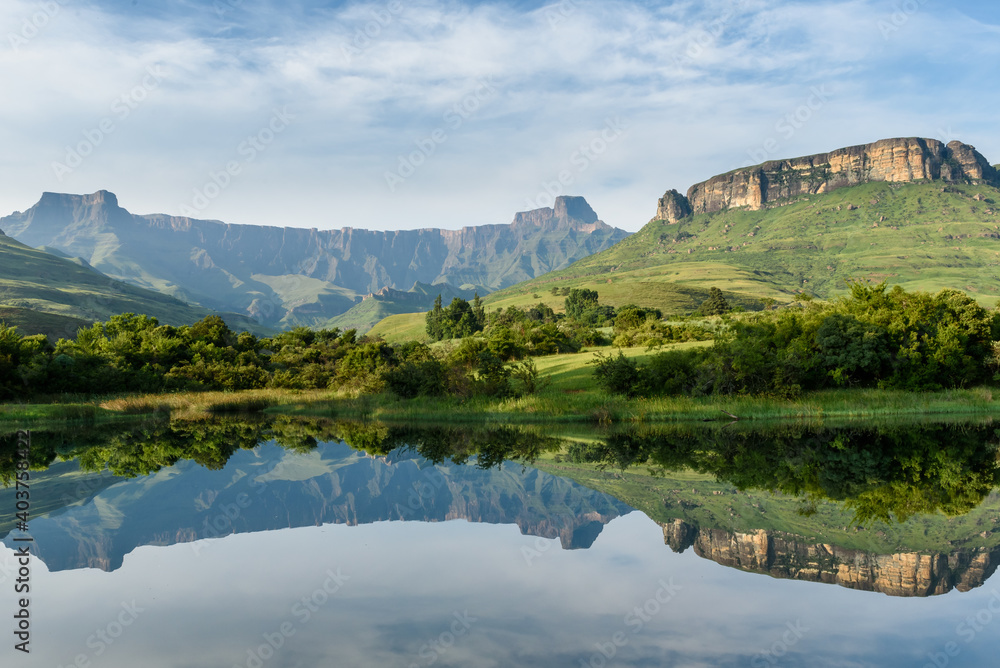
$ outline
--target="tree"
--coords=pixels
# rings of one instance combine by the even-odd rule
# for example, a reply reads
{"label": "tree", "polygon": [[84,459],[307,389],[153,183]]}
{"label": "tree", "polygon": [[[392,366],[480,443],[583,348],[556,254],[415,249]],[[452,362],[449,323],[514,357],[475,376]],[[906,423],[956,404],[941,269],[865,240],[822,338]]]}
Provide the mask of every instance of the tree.
{"label": "tree", "polygon": [[426,332],[431,339],[437,341],[443,338],[442,322],[443,318],[442,298],[440,292],[434,301],[433,308],[426,314]]}
{"label": "tree", "polygon": [[731,307],[725,298],[721,290],[716,287],[711,287],[707,298],[700,306],[697,312],[702,315],[721,315],[730,311]]}
{"label": "tree", "polygon": [[477,331],[481,331],[486,325],[486,316],[484,307],[483,307],[481,299],[477,292],[475,292],[472,304],[472,313],[475,320]]}
{"label": "tree", "polygon": [[597,291],[585,289],[577,289],[575,288],[570,290],[565,300],[565,308],[567,317],[574,319],[579,319],[587,310],[598,308],[598,295]]}

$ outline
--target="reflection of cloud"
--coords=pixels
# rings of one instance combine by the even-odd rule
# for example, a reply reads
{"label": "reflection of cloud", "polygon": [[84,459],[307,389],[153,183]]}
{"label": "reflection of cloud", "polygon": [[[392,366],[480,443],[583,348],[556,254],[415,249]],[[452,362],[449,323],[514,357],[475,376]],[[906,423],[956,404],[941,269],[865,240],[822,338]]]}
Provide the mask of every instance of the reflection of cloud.
{"label": "reflection of cloud", "polygon": [[[171,9],[120,3],[67,3],[27,45],[0,50],[6,93],[0,132],[10,159],[0,169],[7,187],[0,210],[24,209],[43,190],[118,191],[127,207],[143,213],[164,210],[185,199],[275,107],[289,106],[297,125],[212,205],[210,216],[237,222],[316,226],[420,226],[503,222],[609,117],[619,116],[631,125],[628,138],[573,183],[609,223],[633,229],[652,216],[656,196],[743,163],[746,149],[772,135],[774,123],[815,84],[829,84],[836,101],[782,149],[795,155],[899,135],[933,135],[951,125],[988,155],[1000,155],[1000,136],[979,110],[996,105],[992,66],[997,54],[996,28],[939,3],[926,3],[887,41],[877,27],[892,8],[874,0],[766,3],[762,1],[652,4],[634,1],[574,0],[555,26],[547,9],[535,4],[406,3],[360,56],[345,60],[342,49],[385,3],[353,3],[336,8],[304,0],[292,3],[245,0],[217,13],[210,3],[171,3]],[[408,188],[386,198],[383,174],[414,141],[442,124],[442,115],[486,74],[503,83],[501,95],[451,138]],[[110,106],[146,67],[156,63],[168,70],[164,85],[63,184],[55,183],[50,164],[109,112]],[[0,10],[2,24],[17,27],[39,7],[29,0],[8,0]],[[694,40],[698,51],[678,61]]]}
{"label": "reflection of cloud", "polygon": [[[735,572],[689,554],[676,555],[663,545],[659,526],[638,512],[611,522],[589,551],[550,551],[527,568],[518,549],[532,540],[513,527],[456,522],[430,523],[386,522],[355,527],[336,525],[229,536],[199,558],[182,545],[138,548],[114,574],[83,570],[49,573],[39,568],[35,600],[40,638],[36,665],[57,665],[71,659],[98,619],[109,619],[122,600],[136,600],[146,611],[100,661],[104,667],[228,666],[241,662],[239,654],[288,616],[295,602],[321,586],[328,568],[339,569],[351,578],[309,622],[300,625],[268,665],[408,666],[417,662],[420,647],[446,629],[455,612],[467,611],[477,620],[468,633],[434,664],[444,666],[574,666],[597,651],[593,645],[623,629],[626,612],[653,596],[660,579],[671,579],[684,587],[639,633],[631,633],[616,660],[619,666],[679,665],[690,666],[749,665],[751,658],[780,638],[787,623],[799,620],[810,630],[779,663],[784,666],[921,665],[924,654],[954,639],[953,628],[969,613],[982,608],[990,591],[916,601]],[[985,633],[963,649],[963,660],[974,660],[1000,648],[1000,637]]]}

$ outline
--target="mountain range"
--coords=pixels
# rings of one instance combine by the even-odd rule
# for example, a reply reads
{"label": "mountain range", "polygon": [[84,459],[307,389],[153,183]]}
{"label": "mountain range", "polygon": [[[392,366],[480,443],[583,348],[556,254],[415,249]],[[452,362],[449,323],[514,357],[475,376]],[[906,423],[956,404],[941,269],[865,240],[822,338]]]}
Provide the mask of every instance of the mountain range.
{"label": "mountain range", "polygon": [[[121,308],[145,311],[167,321],[190,320],[211,310],[236,313],[275,329],[299,326],[371,329],[392,339],[396,333],[421,336],[418,313],[428,309],[435,296],[469,298],[477,291],[492,308],[546,301],[559,310],[568,287],[597,290],[603,303],[615,306],[631,303],[660,308],[666,314],[692,312],[713,286],[722,288],[731,302],[757,309],[763,297],[786,303],[800,293],[826,298],[843,292],[849,279],[885,280],[911,290],[962,289],[989,307],[1000,301],[1000,171],[969,144],[911,137],[888,139],[799,158],[776,160],[719,175],[691,186],[684,195],[670,188],[657,202],[653,218],[636,235],[605,225],[582,197],[557,197],[553,207],[518,213],[510,224],[438,230],[373,231],[349,228],[326,230],[242,225],[162,215],[135,215],[122,208],[114,195],[104,190],[87,196],[47,193],[30,209],[0,219],[9,243],[0,246],[0,262],[17,274],[20,255],[2,259],[15,240],[49,253],[43,263],[75,261],[74,270],[48,271],[48,284],[0,277],[0,316],[10,323],[34,321],[34,331],[68,330]],[[140,302],[110,305],[106,311],[79,305],[78,279],[57,286],[51,277],[82,270],[146,289]],[[49,304],[29,293],[45,288]],[[169,305],[151,291],[176,298]]]}
{"label": "mountain range", "polygon": [[26,245],[51,249],[79,258],[110,277],[165,294],[206,309],[242,313],[262,324],[276,327],[321,326],[361,301],[363,296],[387,288],[404,291],[419,283],[477,290],[484,294],[566,266],[578,258],[608,248],[628,235],[603,223],[582,197],[559,197],[552,207],[517,214],[511,224],[468,227],[458,230],[433,229],[378,231],[349,228],[326,230],[227,224],[223,222],[162,215],[135,215],[121,207],[114,193],[101,191],[88,195],[44,193],[39,202],[26,211],[0,218],[0,230]]}

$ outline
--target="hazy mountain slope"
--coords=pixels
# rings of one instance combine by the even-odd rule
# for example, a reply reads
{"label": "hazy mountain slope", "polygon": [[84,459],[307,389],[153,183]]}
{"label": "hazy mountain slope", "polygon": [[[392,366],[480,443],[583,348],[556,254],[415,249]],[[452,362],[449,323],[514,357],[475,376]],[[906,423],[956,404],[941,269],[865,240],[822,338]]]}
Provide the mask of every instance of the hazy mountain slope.
{"label": "hazy mountain slope", "polygon": [[360,333],[365,333],[372,329],[376,324],[393,315],[409,314],[423,312],[431,309],[436,298],[441,295],[442,303],[447,306],[455,297],[472,301],[477,291],[457,289],[447,283],[434,285],[418,283],[407,292],[385,288],[365,297],[363,301],[355,305],[346,312],[327,321],[324,328],[356,329]]}
{"label": "hazy mountain slope", "polygon": [[[143,313],[156,317],[165,324],[190,324],[210,314],[208,310],[192,306],[168,296],[111,279],[80,262],[62,258],[31,248],[0,234],[0,320],[11,326],[17,326],[22,333],[42,333],[55,337],[72,338],[79,327],[125,312]],[[241,316],[223,314],[232,327],[243,329],[251,327],[253,323]]]}
{"label": "hazy mountain slope", "polygon": [[371,231],[355,229],[325,230],[237,225],[161,215],[135,216],[119,206],[114,194],[104,191],[89,195],[44,194],[33,208],[0,219],[0,228],[30,246],[46,245],[83,259],[106,274],[209,308],[245,313],[266,324],[320,324],[348,310],[361,296],[386,287],[405,289],[417,282],[475,286],[484,292],[511,285],[544,272],[565,267],[575,259],[607,248],[628,234],[602,223],[582,198],[559,198],[553,208],[518,214],[510,225],[488,225],[452,230]]}

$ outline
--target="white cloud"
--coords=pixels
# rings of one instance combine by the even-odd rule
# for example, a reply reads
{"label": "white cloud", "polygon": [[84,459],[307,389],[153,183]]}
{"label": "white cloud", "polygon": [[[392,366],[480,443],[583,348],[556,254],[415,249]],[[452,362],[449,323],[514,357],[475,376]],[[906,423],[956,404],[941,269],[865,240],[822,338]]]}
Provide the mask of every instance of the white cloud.
{"label": "white cloud", "polygon": [[[65,7],[27,44],[0,50],[0,69],[9,90],[0,117],[0,138],[7,150],[0,167],[6,187],[0,201],[3,212],[29,207],[43,190],[82,192],[110,188],[134,211],[177,213],[212,172],[234,158],[239,144],[265,126],[274,109],[287,106],[296,119],[202,213],[233,222],[331,227],[421,227],[506,222],[564,168],[582,142],[588,142],[614,117],[629,125],[628,132],[574,176],[569,191],[587,196],[605,221],[635,230],[652,215],[656,197],[744,163],[769,138],[780,140],[776,157],[822,151],[888,136],[932,134],[947,128],[998,161],[1000,142],[987,110],[996,104],[993,67],[996,28],[929,3],[891,24],[893,5],[878,1],[786,3],[742,2],[647,4],[565,0],[527,11],[502,4],[475,5],[441,2],[355,4],[322,11],[249,2],[222,14],[189,8],[175,17],[125,16],[83,5]],[[140,84],[146,68],[158,64],[169,74],[72,173],[58,180],[51,165],[108,116],[113,101]],[[447,135],[411,177],[391,193],[384,177],[437,128]],[[833,93],[790,137],[776,129],[778,121],[801,106],[816,85]],[[474,93],[484,77],[492,77],[497,89],[454,128],[444,114]],[[39,5],[12,0],[0,12],[2,24],[15,27]],[[360,54],[344,52],[367,27],[372,35]]]}

